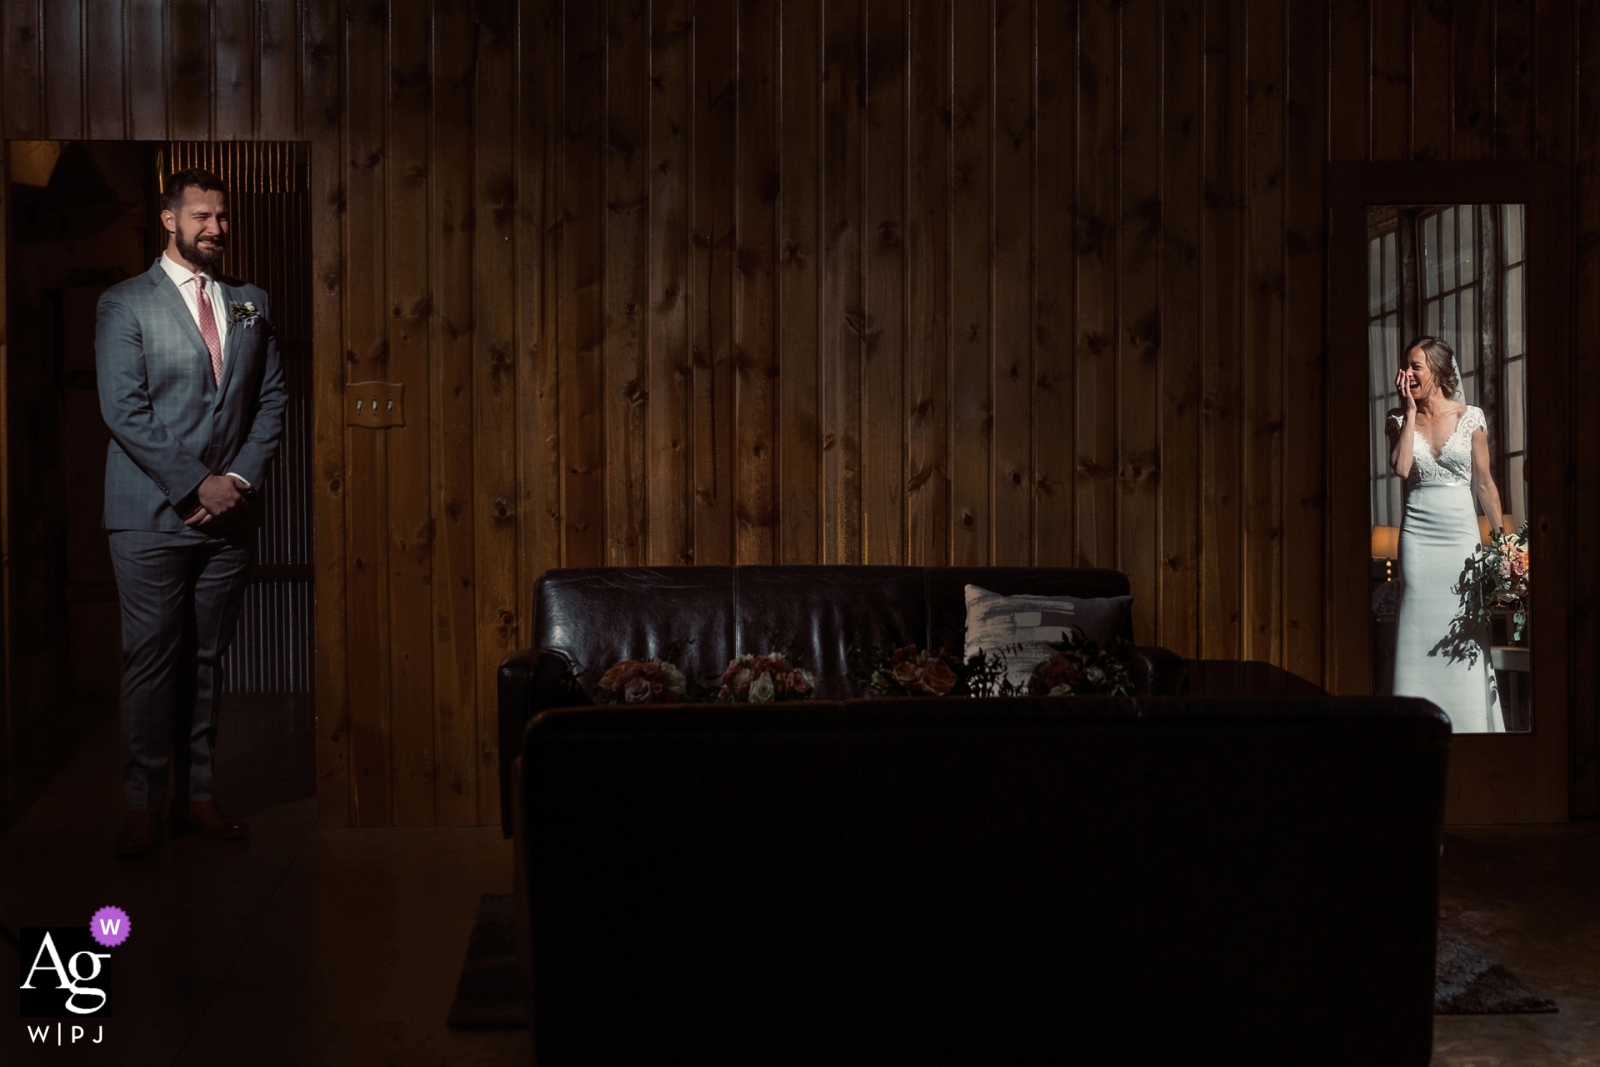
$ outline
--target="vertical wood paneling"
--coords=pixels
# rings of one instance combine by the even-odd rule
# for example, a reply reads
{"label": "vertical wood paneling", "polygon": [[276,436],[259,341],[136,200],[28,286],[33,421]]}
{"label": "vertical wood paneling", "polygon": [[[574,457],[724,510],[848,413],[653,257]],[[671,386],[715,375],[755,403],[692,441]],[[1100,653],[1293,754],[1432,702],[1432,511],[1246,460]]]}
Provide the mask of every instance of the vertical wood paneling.
{"label": "vertical wood paneling", "polygon": [[823,237],[824,307],[822,319],[821,398],[823,478],[821,563],[862,563],[861,426],[862,375],[865,337],[863,279],[864,178],[863,167],[864,81],[863,0],[824,0],[823,141]]}
{"label": "vertical wood paneling", "polygon": [[[167,84],[169,36],[165,20],[166,6],[164,0],[126,0],[123,21],[126,39],[128,137],[137,140],[155,140],[169,137]],[[325,69],[330,59],[315,52],[325,39],[324,17],[331,18],[319,5],[306,0],[303,9],[307,25],[305,43],[306,55],[304,99],[308,115],[320,108],[315,127],[308,127],[307,133],[330,126],[336,136],[342,95],[339,81],[312,83],[313,71]],[[332,63],[332,71],[339,72],[336,56]]]}
{"label": "vertical wood paneling", "polygon": [[947,450],[949,399],[951,237],[951,9],[949,0],[911,4],[908,48],[910,165],[907,175],[908,216],[905,246],[907,266],[907,337],[905,357],[907,398],[908,476],[905,488],[908,517],[907,563],[938,566],[949,562],[949,458]]}
{"label": "vertical wood paneling", "polygon": [[1035,224],[1033,191],[1035,158],[1033,4],[1028,0],[994,0],[993,205],[991,401],[992,463],[990,474],[993,533],[991,562],[1003,565],[1026,565],[1033,562],[1033,456],[1034,308],[1033,289]]}
{"label": "vertical wood paneling", "polygon": [[[1370,84],[1371,130],[1370,158],[1374,160],[1405,160],[1412,155],[1412,104],[1413,19],[1426,20],[1430,18],[1425,0],[1381,0],[1371,7],[1371,80]],[[1252,44],[1262,39],[1252,31]]]}
{"label": "vertical wood paneling", "polygon": [[474,492],[474,339],[473,272],[476,221],[472,169],[458,164],[471,156],[475,32],[470,0],[439,0],[433,5],[431,64],[432,106],[429,145],[430,246],[429,345],[433,357],[428,380],[431,512],[433,668],[436,768],[434,799],[437,822],[442,825],[474,825],[478,820],[479,773],[477,709],[480,689],[490,688],[490,680],[479,676],[475,550],[476,498]]}
{"label": "vertical wood paneling", "polygon": [[[259,53],[254,2],[216,4],[213,9],[212,51],[215,59],[213,71],[214,128],[218,139],[248,138],[256,132],[256,63]],[[403,7],[396,17],[406,17]]]}
{"label": "vertical wood paneling", "polygon": [[[1413,49],[1408,58],[1413,84],[1412,157],[1419,160],[1446,160],[1450,158],[1452,125],[1451,112],[1452,91],[1451,64],[1451,5],[1437,3],[1417,2],[1412,4]],[[1291,21],[1296,23],[1312,21],[1297,7],[1291,7]],[[1335,93],[1330,103],[1337,109],[1344,106]],[[1340,61],[1336,58],[1333,64],[1337,70]],[[1294,33],[1302,33],[1297,24]]]}
{"label": "vertical wood paneling", "polygon": [[1247,11],[1246,161],[1247,219],[1243,324],[1244,400],[1244,545],[1245,659],[1282,663],[1282,540],[1284,450],[1283,364],[1284,238],[1283,189],[1284,161],[1284,21],[1281,0],[1254,0]]}
{"label": "vertical wood paneling", "polygon": [[862,482],[863,562],[897,565],[905,560],[905,450],[904,370],[906,361],[905,234],[907,123],[906,0],[866,0],[867,72],[865,175],[865,312],[863,316]]}
{"label": "vertical wood paneling", "polygon": [[820,405],[822,334],[823,188],[818,160],[822,157],[823,67],[822,0],[782,0],[780,199],[779,335],[777,416],[779,433],[778,562],[815,563],[822,559],[822,439]]}
{"label": "vertical wood paneling", "polygon": [[1117,465],[1116,322],[1118,241],[1117,152],[1120,100],[1116,57],[1119,53],[1119,21],[1115,7],[1088,2],[1080,9],[1077,216],[1077,450],[1076,489],[1077,562],[1079,566],[1116,567],[1116,481]]}
{"label": "vertical wood paneling", "polygon": [[43,106],[43,84],[40,74],[42,42],[39,0],[5,0],[0,7],[4,21],[4,90],[5,134],[7,138],[38,139],[44,127]]}
{"label": "vertical wood paneling", "polygon": [[[1535,100],[1533,110],[1535,159],[1573,163],[1575,80],[1573,74],[1577,60],[1576,45],[1580,36],[1577,0],[1543,0],[1537,7],[1533,63],[1535,68]],[[1590,69],[1585,61],[1583,69]]]}
{"label": "vertical wood paneling", "polygon": [[263,139],[296,139],[300,134],[299,62],[301,54],[300,41],[300,7],[296,0],[256,0],[258,84],[258,136]]}
{"label": "vertical wood paneling", "polygon": [[[1368,122],[1371,97],[1371,54],[1369,50],[1370,11],[1367,0],[1339,0],[1328,4],[1331,63],[1330,89],[1335,115],[1330,138],[1330,158],[1334,160],[1355,161],[1369,158]],[[1450,85],[1449,45],[1434,56],[1443,58],[1438,74]],[[1218,112],[1215,107],[1208,107],[1208,121],[1213,121]],[[1226,17],[1218,14],[1207,16],[1214,21]],[[1208,94],[1207,101],[1216,100]]]}
{"label": "vertical wood paneling", "polygon": [[[351,495],[360,503],[348,512],[348,639],[352,648],[372,651],[351,657],[348,670],[355,825],[389,826],[394,818],[390,669],[392,613],[388,601],[388,520],[387,435],[356,426],[347,430],[345,452]],[[345,262],[349,267],[343,308],[347,381],[387,380],[389,343],[381,264],[385,263],[386,104],[388,99],[386,9],[380,2],[353,11],[347,22],[345,66]]]}
{"label": "vertical wood paneling", "polygon": [[124,10],[124,0],[84,0],[85,24],[84,48],[87,56],[92,57],[85,80],[87,136],[96,139],[121,139],[126,137]]}
{"label": "vertical wood paneling", "polygon": [[1492,159],[1496,77],[1495,60],[1496,51],[1494,27],[1495,2],[1453,4],[1453,115],[1454,127],[1453,158],[1459,160]]}
{"label": "vertical wood paneling", "polygon": [[[394,820],[399,825],[433,825],[436,820],[435,791],[436,757],[433,598],[433,503],[431,496],[430,417],[387,432],[387,538],[389,601],[391,619],[389,676],[392,728]],[[431,211],[429,113],[433,85],[430,46],[432,20],[426,7],[397,5],[389,17],[388,161],[384,169],[387,231],[384,279],[389,326],[388,379],[408,384],[406,399],[414,410],[430,412],[430,215]]]}
{"label": "vertical wood paneling", "polygon": [[[1164,188],[1162,162],[1162,97],[1160,80],[1124,76],[1121,98],[1118,192],[1116,381],[1117,385],[1117,566],[1128,575],[1134,603],[1145,607],[1135,613],[1135,641],[1153,644],[1159,614],[1157,572],[1160,535],[1159,496],[1163,476],[1160,444],[1161,270],[1161,240]],[[1132,0],[1121,8],[1122,64],[1126,70],[1164,69],[1161,0]]]}
{"label": "vertical wood paneling", "polygon": [[1208,102],[1203,135],[1205,206],[1203,217],[1201,292],[1202,352],[1202,550],[1200,655],[1205,658],[1245,658],[1241,635],[1241,597],[1240,314],[1240,231],[1244,198],[1239,170],[1243,135],[1243,19],[1219,5],[1205,4],[1205,98]]}
{"label": "vertical wood paneling", "polygon": [[604,559],[602,383],[601,376],[604,201],[603,195],[605,79],[605,4],[567,5],[563,26],[567,75],[563,97],[564,108],[559,221],[559,352],[562,392],[560,432],[563,470],[564,563],[568,566],[600,566]]}
{"label": "vertical wood paneling", "polygon": [[648,369],[646,359],[649,317],[649,230],[650,86],[648,5],[642,0],[611,0],[608,13],[606,202],[605,307],[606,557],[608,565],[635,565],[644,561],[647,535],[649,472],[647,409]]}
{"label": "vertical wood paneling", "polygon": [[521,554],[517,603],[522,611],[532,610],[534,583],[545,568],[560,565],[562,527],[559,357],[556,331],[559,311],[557,246],[560,153],[554,149],[561,126],[562,85],[562,0],[543,0],[523,11],[521,86],[519,96],[517,275],[518,279],[518,385]]}
{"label": "vertical wood paneling", "polygon": [[694,372],[690,351],[689,312],[692,289],[692,261],[688,211],[692,180],[693,24],[691,0],[661,0],[653,4],[649,177],[650,217],[650,325],[647,381],[650,453],[648,507],[648,560],[679,566],[693,561],[693,526],[690,513],[691,380]]}
{"label": "vertical wood paneling", "polygon": [[349,697],[347,607],[349,558],[346,537],[349,474],[345,466],[344,389],[345,367],[341,320],[345,268],[342,220],[346,199],[340,119],[343,78],[342,9],[331,0],[315,0],[304,5],[305,49],[303,98],[306,106],[304,130],[311,138],[312,280],[311,293],[313,470],[311,487],[316,575],[315,618],[315,667],[317,798],[319,826],[347,826],[355,821],[351,773],[351,721]]}
{"label": "vertical wood paneling", "polygon": [[44,5],[44,51],[43,60],[45,136],[53,139],[68,140],[82,138],[84,113],[83,78],[84,47],[83,0],[57,0]]}
{"label": "vertical wood paneling", "polygon": [[1197,596],[1200,500],[1199,431],[1199,247],[1202,204],[1201,161],[1203,42],[1198,0],[1168,0],[1164,5],[1164,67],[1168,72],[1163,111],[1159,393],[1161,426],[1160,549],[1157,642],[1186,658],[1198,655]]}
{"label": "vertical wood paneling", "polygon": [[778,163],[778,88],[779,56],[778,11],[770,0],[741,0],[739,7],[739,42],[738,163],[734,225],[738,303],[734,333],[734,463],[734,558],[741,563],[776,563],[774,544],[778,522],[774,428],[776,416],[776,382],[779,372],[776,312],[778,297],[778,200],[780,193]]}
{"label": "vertical wood paneling", "polygon": [[734,425],[733,418],[732,317],[736,236],[734,232],[733,175],[736,164],[738,77],[736,66],[737,12],[733,0],[711,0],[695,9],[695,45],[694,188],[691,211],[694,247],[692,317],[693,389],[693,478],[694,562],[702,564],[733,563],[732,533]]}
{"label": "vertical wood paneling", "polygon": [[955,0],[953,24],[953,160],[951,220],[952,328],[950,354],[950,463],[951,561],[958,565],[982,565],[991,562],[992,418],[991,368],[992,146],[992,16],[988,0]]}
{"label": "vertical wood paneling", "polygon": [[1535,0],[1495,0],[1496,26],[1494,142],[1495,159],[1529,159],[1534,158],[1535,104],[1535,75],[1533,49],[1535,34]]}
{"label": "vertical wood paneling", "polygon": [[[1327,135],[1327,56],[1318,28],[1322,0],[1291,0],[1288,9],[1284,192],[1285,291],[1281,345],[1283,368],[1283,588],[1283,667],[1303,678],[1324,678],[1325,528],[1327,515],[1324,494],[1326,428],[1323,399],[1326,361],[1322,320],[1325,288],[1326,238],[1323,152]],[[1339,433],[1340,440],[1355,440],[1355,433]]]}
{"label": "vertical wood paneling", "polygon": [[1032,449],[1034,458],[1034,562],[1044,566],[1068,566],[1076,562],[1075,517],[1075,445],[1076,249],[1079,235],[1076,229],[1078,72],[1075,41],[1078,12],[1076,3],[1041,2],[1036,6],[1038,63],[1036,146],[1035,306]]}
{"label": "vertical wood paneling", "polygon": [[775,380],[780,371],[776,346],[777,203],[779,195],[777,110],[779,46],[777,6],[767,0],[741,0],[739,10],[736,206],[736,300],[734,339],[734,370],[736,442],[734,482],[735,560],[740,563],[775,563]]}
{"label": "vertical wood paneling", "polygon": [[[212,135],[213,47],[212,7],[207,0],[167,0],[170,74],[168,84],[167,120],[169,138],[181,140],[210,140]],[[346,8],[346,18],[353,26],[357,23],[381,26],[385,11],[383,0],[359,0]],[[380,78],[385,56],[380,45],[377,54],[361,58],[375,68]],[[373,115],[358,117],[347,112],[347,125],[355,125],[361,118],[371,123]],[[347,95],[345,101],[347,109],[354,101]]]}
{"label": "vertical wood paneling", "polygon": [[[518,647],[521,609],[517,603],[517,514],[515,333],[513,264],[517,190],[514,177],[514,110],[502,104],[474,108],[473,130],[476,238],[473,251],[474,539],[474,583],[477,594],[477,679],[485,680],[478,690],[478,817],[480,825],[499,821],[498,719],[495,688],[489,683],[503,657]],[[516,89],[516,0],[476,0],[476,100],[504,102],[512,99]]]}
{"label": "vertical wood paneling", "polygon": [[[1600,291],[1600,135],[1600,78],[1587,72],[1600,73],[1600,8],[1581,3],[1576,18],[1562,24],[1541,12],[1541,32],[1569,33],[1575,40],[1577,70],[1576,136],[1571,137],[1576,172],[1575,227],[1578,236],[1575,269],[1575,336],[1584,345],[1574,361],[1573,394],[1579,397],[1592,397],[1600,387],[1600,360],[1596,359],[1592,340],[1600,334],[1600,303],[1592,295]],[[1571,740],[1574,814],[1584,818],[1600,815],[1600,541],[1593,521],[1581,523],[1573,557],[1579,564],[1571,578],[1573,613],[1568,627],[1573,639],[1573,691],[1577,697],[1573,710]],[[1592,509],[1600,494],[1600,420],[1579,414],[1573,430],[1574,499]],[[1545,106],[1559,107],[1552,98],[1559,94],[1541,90],[1541,140]]]}

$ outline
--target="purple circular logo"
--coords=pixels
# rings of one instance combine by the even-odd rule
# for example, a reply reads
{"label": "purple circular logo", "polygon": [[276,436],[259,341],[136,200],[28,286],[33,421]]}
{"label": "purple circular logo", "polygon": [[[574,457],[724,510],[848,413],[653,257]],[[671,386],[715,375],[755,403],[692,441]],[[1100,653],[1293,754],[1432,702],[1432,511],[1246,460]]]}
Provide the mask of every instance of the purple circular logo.
{"label": "purple circular logo", "polygon": [[128,938],[131,928],[130,920],[126,912],[115,906],[107,906],[98,910],[93,916],[90,922],[90,932],[94,940],[103,947],[112,948],[119,946]]}

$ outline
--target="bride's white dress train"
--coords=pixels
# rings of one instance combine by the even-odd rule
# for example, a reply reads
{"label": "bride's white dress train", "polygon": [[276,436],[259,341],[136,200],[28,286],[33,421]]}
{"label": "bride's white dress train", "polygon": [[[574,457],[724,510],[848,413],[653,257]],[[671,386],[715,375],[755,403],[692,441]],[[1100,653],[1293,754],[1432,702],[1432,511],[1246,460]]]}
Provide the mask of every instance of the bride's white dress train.
{"label": "bride's white dress train", "polygon": [[1398,550],[1403,586],[1398,619],[1394,677],[1394,695],[1426,697],[1447,711],[1456,733],[1504,732],[1504,725],[1494,673],[1489,662],[1488,634],[1480,627],[1469,627],[1462,616],[1458,587],[1466,562],[1481,542],[1471,487],[1471,433],[1486,426],[1482,410],[1469,406],[1436,458],[1421,432],[1415,430],[1413,470],[1406,480],[1406,503]]}

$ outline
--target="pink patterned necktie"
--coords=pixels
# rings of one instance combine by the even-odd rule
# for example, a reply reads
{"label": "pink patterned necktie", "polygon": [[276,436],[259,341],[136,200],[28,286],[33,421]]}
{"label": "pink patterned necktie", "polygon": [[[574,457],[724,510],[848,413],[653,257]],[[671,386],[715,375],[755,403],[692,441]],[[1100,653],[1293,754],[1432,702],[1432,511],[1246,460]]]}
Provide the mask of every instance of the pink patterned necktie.
{"label": "pink patterned necktie", "polygon": [[222,372],[222,357],[221,344],[217,326],[210,302],[206,294],[205,276],[195,275],[200,331],[210,354],[211,364],[215,383],[219,385]]}

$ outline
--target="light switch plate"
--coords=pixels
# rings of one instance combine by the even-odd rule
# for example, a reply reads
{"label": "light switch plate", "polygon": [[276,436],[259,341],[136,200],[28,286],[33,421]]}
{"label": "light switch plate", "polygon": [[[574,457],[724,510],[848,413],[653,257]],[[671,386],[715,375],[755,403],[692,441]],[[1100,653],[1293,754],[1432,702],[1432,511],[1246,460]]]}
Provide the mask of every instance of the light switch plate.
{"label": "light switch plate", "polygon": [[347,383],[346,390],[347,425],[374,428],[398,427],[404,425],[404,384],[375,381],[356,383]]}

